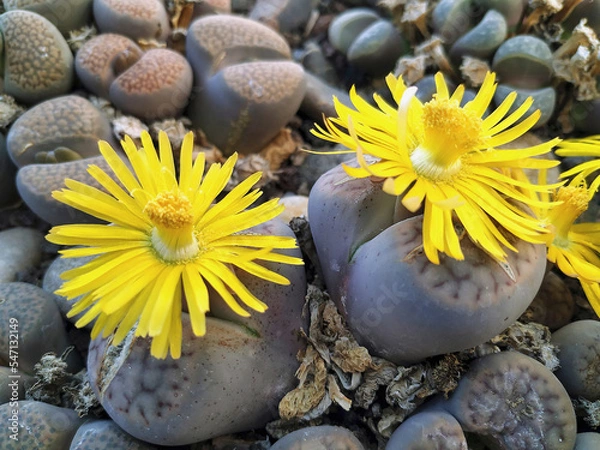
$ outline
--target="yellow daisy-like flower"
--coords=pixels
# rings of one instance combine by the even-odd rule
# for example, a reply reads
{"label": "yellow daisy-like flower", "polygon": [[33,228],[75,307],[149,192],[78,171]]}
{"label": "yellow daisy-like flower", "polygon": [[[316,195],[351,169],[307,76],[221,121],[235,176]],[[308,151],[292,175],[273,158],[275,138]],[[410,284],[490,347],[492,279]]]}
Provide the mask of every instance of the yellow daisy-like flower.
{"label": "yellow daisy-like flower", "polygon": [[[550,231],[547,237],[547,259],[556,265],[567,276],[579,279],[585,293],[595,312],[600,316],[600,256],[600,223],[574,223],[587,208],[597,189],[597,183],[587,186],[584,177],[580,174],[571,180],[569,184],[558,188],[554,193],[552,199],[546,194],[542,194],[542,200],[554,200],[548,207],[537,211],[542,224]],[[541,172],[539,181],[544,182],[545,172]]]}
{"label": "yellow daisy-like flower", "polygon": [[105,141],[99,142],[99,150],[122,185],[117,183],[98,166],[90,165],[87,171],[107,192],[70,179],[64,180],[67,188],[53,193],[55,199],[111,224],[75,224],[52,227],[46,239],[56,244],[84,247],[62,250],[63,257],[97,256],[90,262],[61,274],[66,281],[56,293],[71,299],[82,296],[69,312],[69,317],[86,311],[76,324],[79,328],[95,320],[91,337],[115,335],[112,343],[117,346],[133,328],[136,336],[151,336],[151,355],[160,358],[180,356],[182,339],[181,313],[185,301],[194,334],[201,337],[206,331],[205,315],[210,310],[208,285],[218,293],[231,309],[241,316],[250,316],[240,304],[263,313],[268,307],[243,285],[233,270],[234,266],[260,278],[279,284],[290,284],[286,278],[262,266],[260,260],[291,264],[303,264],[300,259],[271,251],[296,247],[295,239],[289,237],[254,234],[250,229],[277,216],[283,209],[276,198],[247,210],[262,195],[259,189],[251,190],[262,175],[254,173],[216,203],[231,176],[238,155],[231,156],[223,165],[213,164],[204,175],[205,158],[202,153],[193,161],[193,135],[186,135],[181,148],[179,170],[177,174],[170,142],[163,131],[159,135],[159,154],[155,149],[149,134],[143,133],[141,150],[127,135],[122,145],[133,171]]}
{"label": "yellow daisy-like flower", "polygon": [[550,168],[559,162],[532,158],[548,153],[559,139],[531,147],[511,150],[495,148],[512,141],[524,134],[537,122],[541,112],[536,111],[517,124],[533,103],[531,97],[512,113],[508,114],[517,94],[512,92],[495,111],[485,118],[483,116],[495,93],[495,74],[488,73],[475,99],[460,107],[465,87],[460,85],[451,96],[442,74],[435,75],[437,93],[432,100],[424,104],[415,97],[416,87],[407,87],[401,79],[388,74],[386,82],[398,107],[393,107],[375,94],[376,108],[358,96],[354,87],[349,91],[354,110],[334,99],[338,117],[325,119],[325,129],[317,125],[313,133],[322,139],[342,144],[356,153],[360,168],[344,167],[347,173],[355,178],[372,177],[384,179],[384,192],[402,197],[401,202],[412,213],[424,206],[423,249],[431,262],[439,263],[439,251],[459,260],[464,258],[455,226],[456,218],[473,241],[498,261],[506,261],[505,248],[517,251],[499,229],[498,224],[514,235],[529,242],[539,242],[543,230],[537,220],[512,203],[510,199],[534,206],[538,203],[527,191],[544,191],[549,187],[535,185],[512,176],[513,170]]}
{"label": "yellow daisy-like flower", "polygon": [[[600,176],[596,176],[588,188],[585,187],[585,178],[592,174],[600,169],[600,134],[582,139],[574,139],[562,141],[556,151],[559,156],[593,157],[593,159],[582,163],[562,173],[561,178],[574,177],[568,186],[578,186],[579,194],[563,205],[555,207],[556,227],[563,230],[562,236],[554,245],[561,250],[554,249],[553,253],[563,252],[565,258],[570,264],[557,265],[566,275],[578,278],[587,297],[596,314],[600,317],[600,223],[573,223],[585,210],[600,186]],[[569,216],[577,216],[571,220]],[[573,224],[569,229],[568,224]]]}

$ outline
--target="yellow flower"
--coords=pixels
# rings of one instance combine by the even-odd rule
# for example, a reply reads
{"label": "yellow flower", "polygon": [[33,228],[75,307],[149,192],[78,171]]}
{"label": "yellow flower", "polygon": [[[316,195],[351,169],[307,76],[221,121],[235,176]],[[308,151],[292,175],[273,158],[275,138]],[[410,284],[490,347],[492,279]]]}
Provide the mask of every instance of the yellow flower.
{"label": "yellow flower", "polygon": [[589,203],[593,198],[600,185],[600,176],[596,176],[588,188],[584,179],[600,169],[600,136],[591,136],[583,139],[575,139],[562,141],[556,151],[557,155],[564,156],[594,157],[594,159],[584,162],[562,173],[561,178],[574,176],[569,185],[559,189],[555,198],[564,202],[551,209],[546,219],[552,231],[553,239],[548,251],[548,260],[556,262],[560,270],[568,276],[578,278],[587,297],[596,314],[600,317],[600,223],[573,223],[587,208]]}
{"label": "yellow flower", "polygon": [[87,310],[75,325],[82,327],[96,319],[92,332],[92,338],[114,334],[113,344],[117,346],[133,328],[136,336],[151,336],[151,355],[160,358],[180,356],[182,336],[181,312],[186,303],[194,335],[201,336],[206,333],[205,314],[210,310],[208,285],[218,293],[231,309],[241,316],[250,316],[240,304],[263,313],[268,307],[243,285],[233,270],[234,266],[260,278],[279,284],[290,284],[286,278],[262,266],[260,260],[302,265],[301,259],[277,253],[271,250],[295,248],[294,238],[255,234],[250,229],[277,216],[283,209],[276,198],[247,210],[261,195],[260,189],[251,190],[262,174],[254,173],[216,203],[231,176],[237,158],[235,154],[222,165],[213,164],[203,178],[205,162],[202,152],[193,162],[193,135],[186,135],[181,148],[179,169],[177,173],[170,143],[165,133],[160,132],[158,156],[149,134],[143,133],[141,150],[127,135],[122,144],[133,173],[106,141],[99,142],[99,150],[122,185],[117,183],[98,166],[90,165],[87,171],[107,192],[70,179],[65,180],[67,189],[52,192],[55,199],[111,224],[77,224],[58,226],[51,229],[47,239],[56,244],[84,247],[62,250],[63,257],[97,256],[90,262],[61,274],[66,281],[56,293],[71,299],[82,295],[68,314],[72,316]]}
{"label": "yellow flower", "polygon": [[569,184],[558,188],[553,195],[553,203],[549,208],[537,210],[542,223],[550,232],[547,238],[547,259],[556,265],[567,276],[579,279],[588,298],[596,313],[600,316],[600,289],[597,284],[600,280],[600,223],[575,223],[582,213],[587,210],[589,202],[593,198],[596,188],[587,186],[583,177],[579,175],[572,180]]}
{"label": "yellow flower", "polygon": [[495,75],[488,73],[482,86],[474,99],[461,108],[464,86],[459,86],[451,96],[442,75],[438,73],[435,78],[437,93],[433,100],[423,104],[415,97],[416,87],[407,88],[402,79],[390,75],[385,79],[398,107],[392,107],[379,96],[374,96],[376,108],[358,96],[353,86],[350,97],[355,109],[348,108],[335,99],[335,106],[338,117],[325,119],[325,129],[317,125],[313,133],[320,138],[342,144],[356,153],[360,168],[344,167],[351,177],[372,177],[384,179],[384,192],[402,197],[401,203],[411,212],[416,212],[424,205],[423,248],[430,261],[439,263],[439,251],[459,260],[464,259],[454,221],[458,220],[471,239],[495,259],[505,261],[506,255],[504,247],[516,251],[500,230],[497,224],[519,238],[536,243],[544,231],[537,220],[512,203],[510,199],[534,206],[538,203],[526,191],[542,191],[549,188],[515,179],[510,172],[527,168],[537,169],[552,167],[559,162],[532,158],[549,152],[559,139],[528,148],[505,150],[495,148],[514,140],[528,131],[538,120],[540,112],[535,112],[516,125],[532,104],[532,98],[526,101],[511,114],[506,115],[516,98],[516,93],[511,93],[494,112],[483,118],[496,90]]}

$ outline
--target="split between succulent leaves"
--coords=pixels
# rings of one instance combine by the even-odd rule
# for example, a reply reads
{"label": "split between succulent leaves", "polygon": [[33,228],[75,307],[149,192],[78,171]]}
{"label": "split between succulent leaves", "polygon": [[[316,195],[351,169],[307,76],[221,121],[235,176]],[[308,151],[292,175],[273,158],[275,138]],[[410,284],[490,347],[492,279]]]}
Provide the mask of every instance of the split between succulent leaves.
{"label": "split between succulent leaves", "polygon": [[[335,100],[337,117],[326,119],[324,128],[316,124],[313,134],[328,141],[343,144],[356,158],[355,164],[343,164],[324,175],[312,189],[309,202],[310,223],[326,283],[358,341],[375,353],[398,363],[412,363],[433,355],[462,350],[484,342],[514,322],[534,298],[544,276],[546,256],[568,275],[579,277],[593,305],[600,263],[593,238],[584,249],[575,235],[579,229],[593,234],[594,226],[570,228],[579,214],[570,213],[570,203],[564,195],[575,181],[568,185],[530,182],[523,169],[545,172],[560,162],[545,157],[561,140],[555,139],[529,147],[509,150],[497,148],[515,140],[535,126],[541,112],[528,113],[533,101],[530,97],[511,113],[517,94],[512,91],[492,113],[483,117],[496,92],[495,75],[489,72],[475,98],[461,106],[464,89],[461,85],[451,94],[440,72],[435,78],[437,94],[424,104],[415,97],[416,88],[406,86],[402,79],[389,75],[386,80],[396,105],[392,106],[375,94],[373,107],[351,88],[352,109]],[[595,181],[586,192],[585,207],[598,186]],[[575,245],[563,246],[563,233],[574,237]]]}

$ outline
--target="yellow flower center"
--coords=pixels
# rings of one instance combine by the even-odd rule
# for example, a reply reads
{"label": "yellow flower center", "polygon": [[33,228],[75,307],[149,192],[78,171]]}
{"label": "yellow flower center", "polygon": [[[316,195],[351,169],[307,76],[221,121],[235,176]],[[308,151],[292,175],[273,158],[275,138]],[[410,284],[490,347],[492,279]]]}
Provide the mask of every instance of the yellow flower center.
{"label": "yellow flower center", "polygon": [[582,213],[587,210],[590,197],[586,185],[574,186],[569,186],[560,187],[555,195],[555,200],[563,202],[552,209],[549,216],[549,220],[553,227],[554,236],[553,245],[561,248],[565,248],[569,246],[569,232],[573,224]]}
{"label": "yellow flower center", "polygon": [[144,208],[144,212],[150,219],[154,225],[151,235],[151,243],[160,258],[167,262],[181,262],[196,257],[200,251],[194,228],[194,218],[192,212],[192,204],[186,196],[176,191],[159,193],[154,199],[149,201]]}
{"label": "yellow flower center", "polygon": [[458,101],[449,99],[434,99],[423,105],[423,133],[419,145],[410,153],[410,159],[416,172],[424,177],[435,180],[441,180],[446,179],[459,171],[461,167],[461,156],[480,148],[483,144],[482,131],[482,120],[474,112],[461,108]]}

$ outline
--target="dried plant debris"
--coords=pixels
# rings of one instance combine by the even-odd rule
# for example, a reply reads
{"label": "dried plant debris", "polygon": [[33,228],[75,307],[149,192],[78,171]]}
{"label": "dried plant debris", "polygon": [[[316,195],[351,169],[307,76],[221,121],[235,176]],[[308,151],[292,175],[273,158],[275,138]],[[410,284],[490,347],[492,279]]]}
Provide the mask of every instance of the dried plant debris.
{"label": "dried plant debris", "polygon": [[414,56],[404,56],[399,59],[394,70],[394,75],[397,77],[401,75],[403,79],[408,85],[412,85],[424,77],[427,69],[431,65],[430,58],[426,55],[416,55]]}
{"label": "dried plant debris", "polygon": [[112,120],[113,134],[120,140],[124,139],[125,135],[129,135],[134,141],[141,142],[141,135],[143,131],[149,131],[148,127],[140,120],[133,116],[127,116],[123,115]]}
{"label": "dried plant debris", "polygon": [[90,413],[100,417],[104,412],[88,381],[87,373],[84,369],[76,374],[69,373],[65,359],[74,348],[70,347],[60,357],[53,353],[46,353],[34,367],[34,376],[36,380],[26,391],[26,399],[39,401],[58,406],[74,409],[81,417]]}
{"label": "dried plant debris", "polygon": [[87,98],[94,106],[104,114],[109,121],[112,121],[121,116],[121,113],[116,109],[114,107],[110,101],[104,98],[91,95]]}
{"label": "dried plant debris", "polygon": [[270,170],[275,171],[279,169],[285,161],[301,148],[302,142],[299,136],[293,134],[289,128],[283,128],[261,151],[259,154],[268,161]]}
{"label": "dried plant debris", "polygon": [[67,42],[69,46],[73,53],[75,53],[87,42],[97,35],[99,31],[92,25],[90,26],[85,26],[79,29],[69,31],[69,37],[67,38]]}
{"label": "dried plant debris", "polygon": [[[296,372],[299,383],[295,389],[286,394],[279,404],[279,412],[281,417],[285,420],[296,418],[309,419],[318,417],[315,410],[320,406],[320,414],[324,413],[322,402],[327,395],[326,389],[327,383],[327,371],[325,363],[313,346],[309,345],[306,349],[299,353],[298,358],[301,362],[300,366]],[[329,406],[331,401],[327,401],[323,402]]]}
{"label": "dried plant debris", "polygon": [[577,416],[583,419],[584,422],[590,427],[596,431],[600,431],[600,400],[594,401],[590,401],[581,397],[576,400],[572,400],[573,405]]}
{"label": "dried plant debris", "polygon": [[[358,344],[348,330],[334,303],[329,299],[328,295],[313,285],[309,285],[307,297],[307,311],[310,316],[310,324],[306,338],[308,347],[299,354],[300,366],[296,374],[299,381],[298,386],[284,397],[278,406],[284,423],[291,420],[301,421],[323,418],[334,404],[347,411],[356,408],[361,420],[369,422],[378,439],[389,437],[396,425],[402,421],[430,396],[441,393],[446,395],[453,390],[465,368],[463,362],[455,355],[447,355],[408,367],[397,366],[381,358],[373,358],[366,349]],[[388,407],[381,413],[381,405]]]}
{"label": "dried plant debris", "polygon": [[559,365],[559,360],[557,356],[557,349],[550,341],[551,333],[547,327],[535,322],[526,323],[516,322],[499,335],[491,339],[491,343],[496,345],[503,350],[515,350],[537,360],[546,366],[549,370],[553,371],[557,369]]}
{"label": "dried plant debris", "polygon": [[596,86],[596,77],[600,71],[600,63],[598,59],[598,55],[600,51],[600,42],[592,28],[586,25],[587,19],[582,19],[580,23],[576,26],[571,35],[553,54],[553,67],[557,77],[569,82],[575,86],[575,96],[577,100],[590,100],[600,96]]}
{"label": "dried plant debris", "polygon": [[156,121],[150,124],[149,129],[150,135],[156,140],[158,140],[159,131],[164,131],[167,135],[170,142],[174,150],[180,148],[186,134],[190,131],[191,121],[185,117],[177,119],[171,118],[160,121]]}
{"label": "dried plant debris", "polygon": [[487,61],[476,58],[465,56],[460,67],[462,77],[470,87],[480,87],[483,83],[487,72],[492,71]]}
{"label": "dried plant debris", "polygon": [[563,0],[529,0],[529,9],[532,11],[523,19],[523,23],[521,27],[521,32],[524,34],[528,32],[532,28],[536,28],[543,27],[546,21],[551,17],[560,11],[563,7]]}
{"label": "dried plant debris", "polygon": [[73,407],[80,417],[89,416],[100,417],[107,416],[97,397],[91,385],[86,371],[83,370],[76,375],[76,379],[80,382],[72,388]]}
{"label": "dried plant debris", "polygon": [[0,97],[0,129],[5,129],[21,115],[27,110],[22,106],[18,104],[12,96],[3,93]]}

